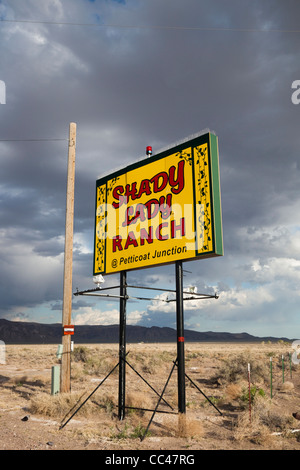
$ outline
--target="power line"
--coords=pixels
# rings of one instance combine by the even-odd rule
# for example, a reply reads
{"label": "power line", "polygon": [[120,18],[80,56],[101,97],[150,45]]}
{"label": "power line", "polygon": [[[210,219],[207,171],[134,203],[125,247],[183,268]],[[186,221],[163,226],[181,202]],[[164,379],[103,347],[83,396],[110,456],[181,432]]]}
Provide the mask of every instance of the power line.
{"label": "power line", "polygon": [[270,32],[275,33],[300,33],[300,30],[272,29],[244,28],[229,28],[207,27],[196,27],[174,26],[140,25],[131,25],[109,24],[84,23],[66,22],[45,21],[29,20],[15,20],[1,19],[0,22],[13,23],[43,24],[52,25],[79,26],[94,27],[108,28],[131,29],[143,29],[166,30],[199,31],[243,32],[261,32],[266,33]]}
{"label": "power line", "polygon": [[68,139],[0,139],[0,142],[36,142],[53,141],[68,141]]}

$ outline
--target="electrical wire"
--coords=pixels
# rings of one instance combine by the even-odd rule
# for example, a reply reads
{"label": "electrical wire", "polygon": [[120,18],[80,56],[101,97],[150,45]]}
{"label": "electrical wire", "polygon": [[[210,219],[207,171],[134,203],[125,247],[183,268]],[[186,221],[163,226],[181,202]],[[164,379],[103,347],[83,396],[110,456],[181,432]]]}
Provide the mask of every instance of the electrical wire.
{"label": "electrical wire", "polygon": [[68,141],[68,139],[0,139],[0,142],[37,142],[54,141]]}
{"label": "electrical wire", "polygon": [[171,26],[143,25],[132,25],[110,24],[83,23],[67,22],[44,21],[30,20],[18,20],[0,19],[0,22],[5,23],[17,23],[40,24],[53,25],[76,26],[95,27],[108,28],[131,29],[143,29],[166,30],[171,30],[194,31],[210,31],[233,32],[257,32],[287,33],[300,33],[300,30],[278,29],[269,29],[247,28],[230,28],[208,27]]}

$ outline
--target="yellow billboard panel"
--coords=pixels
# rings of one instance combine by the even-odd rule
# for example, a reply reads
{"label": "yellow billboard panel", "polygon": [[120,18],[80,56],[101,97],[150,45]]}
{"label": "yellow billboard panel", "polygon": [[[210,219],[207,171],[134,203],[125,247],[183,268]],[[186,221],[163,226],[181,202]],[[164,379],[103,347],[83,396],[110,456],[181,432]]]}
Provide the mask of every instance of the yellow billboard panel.
{"label": "yellow billboard panel", "polygon": [[214,134],[209,133],[195,138],[152,157],[138,162],[97,181],[96,188],[95,244],[94,259],[94,275],[115,273],[125,270],[138,269],[168,263],[173,263],[178,260],[189,260],[222,255],[223,251],[221,215],[218,151],[217,139]]}

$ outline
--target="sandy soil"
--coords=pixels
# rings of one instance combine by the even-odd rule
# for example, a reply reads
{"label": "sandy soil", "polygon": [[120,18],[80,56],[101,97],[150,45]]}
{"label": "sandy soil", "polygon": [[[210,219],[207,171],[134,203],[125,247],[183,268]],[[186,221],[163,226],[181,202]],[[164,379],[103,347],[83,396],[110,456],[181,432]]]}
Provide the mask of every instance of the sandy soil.
{"label": "sandy soil", "polygon": [[[146,411],[127,409],[125,419],[121,421],[117,417],[118,387],[118,373],[111,375],[97,390],[65,426],[60,428],[78,407],[95,389],[118,360],[118,345],[78,345],[89,357],[72,359],[72,390],[70,394],[51,395],[51,367],[60,363],[56,356],[57,345],[6,345],[6,363],[0,365],[0,450],[163,450],[192,451],[203,450],[300,450],[300,422],[291,415],[300,410],[300,379],[298,366],[290,366],[288,355],[293,352],[289,344],[213,344],[187,343],[185,347],[186,367],[186,414],[182,416],[177,414],[177,373],[175,368],[164,395],[165,400],[173,407],[174,414]],[[163,390],[176,356],[176,345],[168,344],[127,344],[128,361],[159,394]],[[153,410],[158,402],[158,395],[127,365],[126,372],[126,397],[128,406]],[[256,387],[256,394],[249,402],[247,366],[241,376],[228,379],[221,375],[225,364],[231,363],[232,367],[241,361],[242,354],[251,364],[251,387]],[[258,364],[265,370],[265,379],[255,379],[253,372]],[[272,399],[269,372],[270,366],[270,356],[272,356]],[[170,411],[169,407],[161,402],[157,410]],[[145,431],[150,422],[149,433],[145,436]],[[282,353],[285,359],[283,371],[282,366]]]}

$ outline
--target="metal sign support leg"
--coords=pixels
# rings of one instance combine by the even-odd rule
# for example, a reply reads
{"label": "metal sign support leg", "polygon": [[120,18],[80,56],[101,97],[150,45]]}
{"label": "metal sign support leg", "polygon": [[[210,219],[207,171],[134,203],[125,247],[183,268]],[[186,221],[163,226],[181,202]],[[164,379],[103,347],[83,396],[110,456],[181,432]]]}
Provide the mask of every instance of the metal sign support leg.
{"label": "metal sign support leg", "polygon": [[125,359],[126,355],[126,312],[127,290],[126,271],[121,271],[120,276],[120,315],[119,338],[119,395],[118,412],[119,420],[123,420],[125,416],[125,380],[126,370],[125,372],[126,363]]}
{"label": "metal sign support leg", "polygon": [[176,261],[176,306],[177,328],[177,345],[178,377],[178,413],[186,413],[185,381],[185,366],[184,343],[184,330],[183,307],[183,270],[181,261]]}

